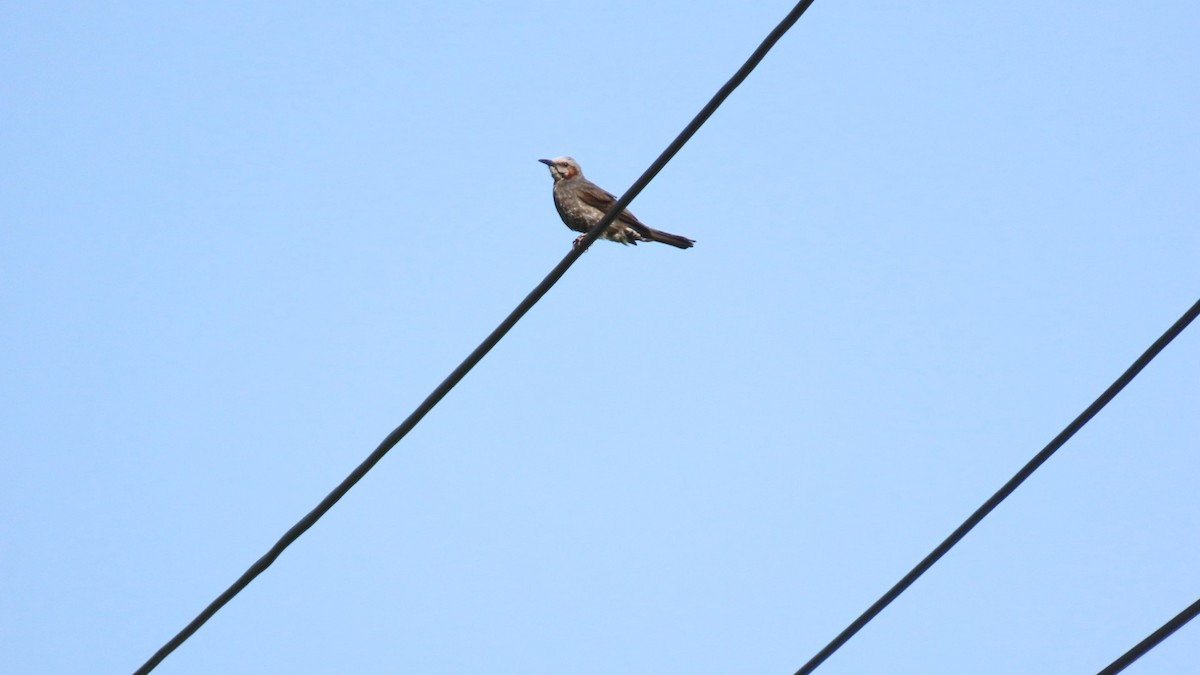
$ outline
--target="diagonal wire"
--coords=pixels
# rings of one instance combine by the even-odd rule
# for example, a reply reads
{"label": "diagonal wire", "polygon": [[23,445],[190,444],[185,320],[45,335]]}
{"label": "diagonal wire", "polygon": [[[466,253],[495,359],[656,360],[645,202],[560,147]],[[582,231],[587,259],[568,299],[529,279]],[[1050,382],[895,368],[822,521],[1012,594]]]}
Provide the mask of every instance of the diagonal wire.
{"label": "diagonal wire", "polygon": [[770,50],[812,4],[813,0],[801,0],[768,35],[729,81],[725,83],[702,109],[625,193],[618,199],[599,222],[526,297],[406,419],[382,441],[380,445],[313,509],[288,530],[269,551],[247,569],[242,575],[144,663],[134,674],[142,675],[151,671],[278,558],[280,554],[323,516],[401,440],[456,385],[555,284],[613,220],[649,183],[755,68]]}
{"label": "diagonal wire", "polygon": [[1200,598],[1154,632],[1098,673],[1098,675],[1115,675],[1119,673],[1191,620],[1200,614]]}
{"label": "diagonal wire", "polygon": [[795,675],[806,675],[812,672],[901,594],[980,522],[1103,408],[1130,382],[1176,337],[1200,314],[1200,300],[1198,300],[1089,406],[1032,459],[929,554],[828,644],[797,671]]}

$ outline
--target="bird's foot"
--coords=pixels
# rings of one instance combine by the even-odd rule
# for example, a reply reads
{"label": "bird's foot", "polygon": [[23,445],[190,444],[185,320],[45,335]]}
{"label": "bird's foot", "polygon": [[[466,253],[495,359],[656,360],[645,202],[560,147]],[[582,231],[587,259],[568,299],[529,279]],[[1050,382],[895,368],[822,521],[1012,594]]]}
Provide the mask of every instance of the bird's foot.
{"label": "bird's foot", "polygon": [[582,234],[575,238],[573,242],[572,247],[578,249],[582,241],[586,236],[586,234]]}

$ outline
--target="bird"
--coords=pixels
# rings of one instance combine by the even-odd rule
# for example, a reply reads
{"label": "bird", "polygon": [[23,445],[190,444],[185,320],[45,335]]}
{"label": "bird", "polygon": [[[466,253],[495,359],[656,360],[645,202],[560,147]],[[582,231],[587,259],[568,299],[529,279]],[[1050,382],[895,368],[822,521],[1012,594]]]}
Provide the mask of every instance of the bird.
{"label": "bird", "polygon": [[[562,156],[552,159],[538,159],[548,166],[553,180],[553,198],[555,206],[562,220],[570,229],[583,234],[576,238],[573,245],[577,248],[587,232],[596,226],[616,201],[613,195],[585,178],[577,161],[570,157]],[[656,241],[682,249],[691,248],[695,242],[691,239],[651,228],[642,223],[629,210],[623,210],[600,236],[605,239],[627,245],[635,245],[640,241]]]}

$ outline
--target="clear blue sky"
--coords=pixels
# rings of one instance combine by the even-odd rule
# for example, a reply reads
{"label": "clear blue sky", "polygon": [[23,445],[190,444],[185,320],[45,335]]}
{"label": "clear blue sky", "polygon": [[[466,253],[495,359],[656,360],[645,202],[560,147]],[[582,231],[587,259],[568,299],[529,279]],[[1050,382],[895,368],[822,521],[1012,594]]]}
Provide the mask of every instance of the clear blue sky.
{"label": "clear blue sky", "polygon": [[[333,511],[159,668],[161,673],[791,673],[908,570],[1089,403],[1200,295],[1200,9],[1195,2],[854,3],[819,0],[760,68],[632,206],[645,223],[697,239],[694,250],[598,243],[485,361]],[[186,623],[358,464],[562,257],[574,236],[554,214],[544,157],[570,153],[599,184],[622,193],[792,6],[778,2],[5,3],[0,19],[0,394],[4,398],[0,440],[0,671],[8,673],[129,673]],[[1094,673],[1200,595],[1200,327],[1194,325],[1106,410],[945,559],[828,662],[820,673]],[[1200,664],[1200,625],[1189,625],[1127,672],[1180,674]]]}

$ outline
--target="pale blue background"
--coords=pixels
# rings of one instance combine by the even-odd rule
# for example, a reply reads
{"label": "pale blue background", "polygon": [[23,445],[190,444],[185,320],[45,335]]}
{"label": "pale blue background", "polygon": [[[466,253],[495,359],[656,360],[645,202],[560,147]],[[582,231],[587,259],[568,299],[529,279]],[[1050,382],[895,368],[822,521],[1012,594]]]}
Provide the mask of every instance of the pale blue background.
{"label": "pale blue background", "polygon": [[[919,3],[818,1],[777,49],[633,205],[645,223],[697,239],[694,250],[598,243],[465,382],[315,528],[161,667],[159,673],[791,673],[911,567],[1075,416],[1200,295],[1200,7],[1194,2]],[[4,409],[0,435],[0,672],[125,673],[140,665],[363,459],[565,253],[574,235],[558,222],[542,157],[571,153],[608,190],[622,193],[792,6],[778,2],[6,3],[0,13],[0,391]],[[1200,327],[1192,327],[1099,417],[912,589],[827,663],[820,673],[1093,673],[1200,596]],[[1128,672],[1181,674],[1200,664],[1200,625],[1189,625]]]}

